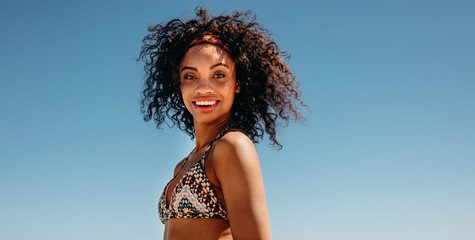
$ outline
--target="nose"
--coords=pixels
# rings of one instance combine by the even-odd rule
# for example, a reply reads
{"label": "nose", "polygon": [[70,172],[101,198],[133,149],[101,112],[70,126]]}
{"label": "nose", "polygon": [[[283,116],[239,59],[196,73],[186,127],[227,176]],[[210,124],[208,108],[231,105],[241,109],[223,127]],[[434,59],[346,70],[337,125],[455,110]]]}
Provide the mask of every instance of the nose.
{"label": "nose", "polygon": [[212,93],[213,91],[211,84],[210,79],[206,77],[201,77],[203,78],[200,78],[196,89],[196,93],[200,95],[204,95]]}

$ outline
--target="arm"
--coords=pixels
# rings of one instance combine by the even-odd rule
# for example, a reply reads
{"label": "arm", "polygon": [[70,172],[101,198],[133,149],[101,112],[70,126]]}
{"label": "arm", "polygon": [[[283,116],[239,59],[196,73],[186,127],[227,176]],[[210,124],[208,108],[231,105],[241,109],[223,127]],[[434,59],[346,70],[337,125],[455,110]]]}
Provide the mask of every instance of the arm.
{"label": "arm", "polygon": [[232,132],[225,135],[216,145],[214,152],[215,172],[222,189],[229,217],[232,235],[234,240],[247,239],[271,239],[271,236],[263,183],[258,156],[253,143],[248,137],[239,132]]}

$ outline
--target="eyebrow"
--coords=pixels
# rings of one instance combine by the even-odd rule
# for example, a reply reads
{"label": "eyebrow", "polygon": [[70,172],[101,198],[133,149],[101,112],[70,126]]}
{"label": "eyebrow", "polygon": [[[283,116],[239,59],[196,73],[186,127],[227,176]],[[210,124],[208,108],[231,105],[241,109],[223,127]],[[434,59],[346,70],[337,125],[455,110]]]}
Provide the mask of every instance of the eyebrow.
{"label": "eyebrow", "polygon": [[181,71],[181,72],[187,69],[193,70],[196,71],[197,69],[193,67],[186,66],[182,68]]}
{"label": "eyebrow", "polygon": [[218,63],[210,67],[210,69],[220,66],[223,66],[229,69],[229,66],[224,63]]}
{"label": "eyebrow", "polygon": [[[213,65],[209,68],[212,69],[219,66],[223,66],[229,69],[229,66],[224,63],[218,63]],[[188,69],[192,70],[197,71],[197,68],[188,66],[186,66],[182,68],[181,71],[183,71],[187,69]]]}

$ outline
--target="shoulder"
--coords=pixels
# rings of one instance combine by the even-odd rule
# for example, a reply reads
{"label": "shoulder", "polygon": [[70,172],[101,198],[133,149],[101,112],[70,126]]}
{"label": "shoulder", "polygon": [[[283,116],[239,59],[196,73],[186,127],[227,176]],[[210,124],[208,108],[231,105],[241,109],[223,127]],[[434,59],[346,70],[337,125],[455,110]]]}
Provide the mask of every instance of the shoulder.
{"label": "shoulder", "polygon": [[227,133],[220,139],[216,143],[213,152],[213,167],[218,178],[227,177],[234,174],[243,174],[243,173],[259,169],[259,159],[253,142],[243,133],[239,131],[232,131]]}
{"label": "shoulder", "polygon": [[241,155],[257,154],[254,144],[245,134],[239,131],[231,131],[226,133],[223,137],[216,142],[215,146],[214,153],[217,157],[222,156],[226,156],[226,158],[233,156],[239,157]]}
{"label": "shoulder", "polygon": [[243,147],[251,147],[255,148],[253,143],[248,136],[247,136],[242,132],[238,130],[231,130],[225,134],[218,140],[216,144],[216,148],[220,147],[225,149],[228,147],[232,147],[236,148]]}

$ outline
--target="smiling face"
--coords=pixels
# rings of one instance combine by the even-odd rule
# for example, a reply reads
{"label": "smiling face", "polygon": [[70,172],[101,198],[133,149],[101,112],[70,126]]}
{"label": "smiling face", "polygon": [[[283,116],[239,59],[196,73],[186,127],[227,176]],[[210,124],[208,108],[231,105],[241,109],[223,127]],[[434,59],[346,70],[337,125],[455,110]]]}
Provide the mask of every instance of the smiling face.
{"label": "smiling face", "polygon": [[195,124],[199,123],[208,124],[221,121],[229,121],[231,117],[231,109],[234,99],[235,93],[240,92],[236,82],[235,65],[231,58],[226,51],[212,44],[200,44],[190,48],[183,58],[179,68],[180,74],[180,81],[182,97],[185,105],[188,110],[193,116]]}

